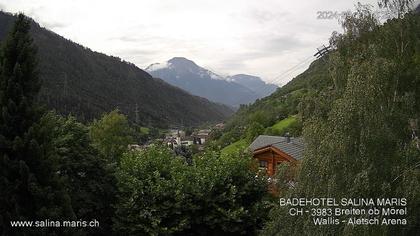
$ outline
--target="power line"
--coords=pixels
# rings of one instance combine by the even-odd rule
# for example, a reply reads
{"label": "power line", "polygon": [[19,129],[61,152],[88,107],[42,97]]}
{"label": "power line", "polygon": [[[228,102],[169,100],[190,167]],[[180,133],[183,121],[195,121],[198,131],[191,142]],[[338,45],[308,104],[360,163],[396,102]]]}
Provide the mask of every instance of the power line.
{"label": "power line", "polygon": [[313,58],[313,56],[310,56],[291,68],[283,72],[279,75],[275,77],[273,81],[277,81],[276,82],[280,79],[283,78],[284,75],[289,74],[291,73],[289,72],[294,72],[295,70],[299,68],[304,64],[308,62],[309,60]]}
{"label": "power line", "polygon": [[[317,52],[312,56],[310,56],[291,68],[285,71],[279,75],[274,78],[270,83],[275,84],[279,82],[285,78],[286,76],[291,74],[299,69],[304,65],[309,62],[312,62],[311,58],[316,57],[316,59],[318,59],[323,57],[330,52],[331,48],[331,45],[327,46],[323,45],[322,46],[317,48]],[[264,92],[264,93],[268,91],[268,88],[264,88],[264,87],[261,89],[256,91],[257,94],[261,93],[259,92]]]}
{"label": "power line", "polygon": [[[271,81],[269,82],[272,84],[276,84],[276,83],[281,81],[282,80],[287,76],[295,72],[299,69],[300,69],[304,66],[306,66],[308,62],[312,62],[313,55],[303,60],[294,66],[288,69],[277,76]],[[268,92],[268,89],[270,88],[264,87],[255,91],[258,94]]]}
{"label": "power line", "polygon": [[329,53],[331,48],[331,45],[327,46],[327,47],[324,45],[320,46],[322,47],[317,48],[317,53],[314,54],[315,58],[316,56],[317,58],[318,59]]}

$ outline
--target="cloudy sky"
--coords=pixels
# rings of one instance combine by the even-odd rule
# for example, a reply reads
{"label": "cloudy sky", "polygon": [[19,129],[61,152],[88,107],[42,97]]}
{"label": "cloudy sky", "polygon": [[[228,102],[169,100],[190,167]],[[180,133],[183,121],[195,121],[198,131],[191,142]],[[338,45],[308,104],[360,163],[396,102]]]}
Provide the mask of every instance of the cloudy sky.
{"label": "cloudy sky", "polygon": [[[232,75],[238,73],[257,75],[268,81],[283,84],[300,72],[307,68],[317,47],[327,43],[332,31],[341,29],[336,19],[327,20],[317,19],[318,11],[330,11],[340,13],[347,10],[351,10],[357,1],[345,0],[313,0],[309,1],[271,0],[123,0],[114,1],[97,0],[0,0],[0,9],[10,12],[23,12],[36,20],[43,26],[71,40],[97,51],[120,57],[135,64],[141,68],[146,68],[150,63],[166,61],[175,56],[186,57],[205,67],[223,75]],[[364,3],[376,4],[376,0],[360,0]]]}

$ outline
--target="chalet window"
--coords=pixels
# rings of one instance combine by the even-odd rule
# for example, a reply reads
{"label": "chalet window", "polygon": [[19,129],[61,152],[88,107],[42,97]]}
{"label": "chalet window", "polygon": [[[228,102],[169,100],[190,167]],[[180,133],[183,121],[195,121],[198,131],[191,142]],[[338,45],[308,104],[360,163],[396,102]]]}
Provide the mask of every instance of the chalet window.
{"label": "chalet window", "polygon": [[268,166],[268,162],[263,160],[260,160],[259,163],[259,167],[262,168],[267,168]]}

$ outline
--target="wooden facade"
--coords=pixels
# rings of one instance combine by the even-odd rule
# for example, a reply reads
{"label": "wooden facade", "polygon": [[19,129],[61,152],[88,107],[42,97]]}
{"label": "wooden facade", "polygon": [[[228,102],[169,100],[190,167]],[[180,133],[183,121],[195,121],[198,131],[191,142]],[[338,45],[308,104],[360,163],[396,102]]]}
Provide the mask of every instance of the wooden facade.
{"label": "wooden facade", "polygon": [[293,165],[295,165],[299,162],[297,160],[283,151],[273,146],[266,146],[268,147],[264,147],[254,150],[253,153],[253,157],[258,160],[259,167],[262,169],[266,169],[268,177],[269,176],[274,176],[276,173],[277,166],[281,164],[283,162],[289,162]]}

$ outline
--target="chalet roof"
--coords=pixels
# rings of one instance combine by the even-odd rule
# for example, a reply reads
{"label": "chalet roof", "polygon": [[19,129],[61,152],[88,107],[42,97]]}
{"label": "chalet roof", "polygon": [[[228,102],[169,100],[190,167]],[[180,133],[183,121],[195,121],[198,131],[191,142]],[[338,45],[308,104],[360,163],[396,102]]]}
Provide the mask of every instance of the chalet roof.
{"label": "chalet roof", "polygon": [[258,149],[270,146],[274,147],[284,152],[297,160],[299,160],[303,158],[304,147],[304,143],[302,138],[297,138],[291,137],[289,142],[288,143],[286,137],[278,136],[260,135],[252,142],[249,148],[253,151],[257,150]]}

